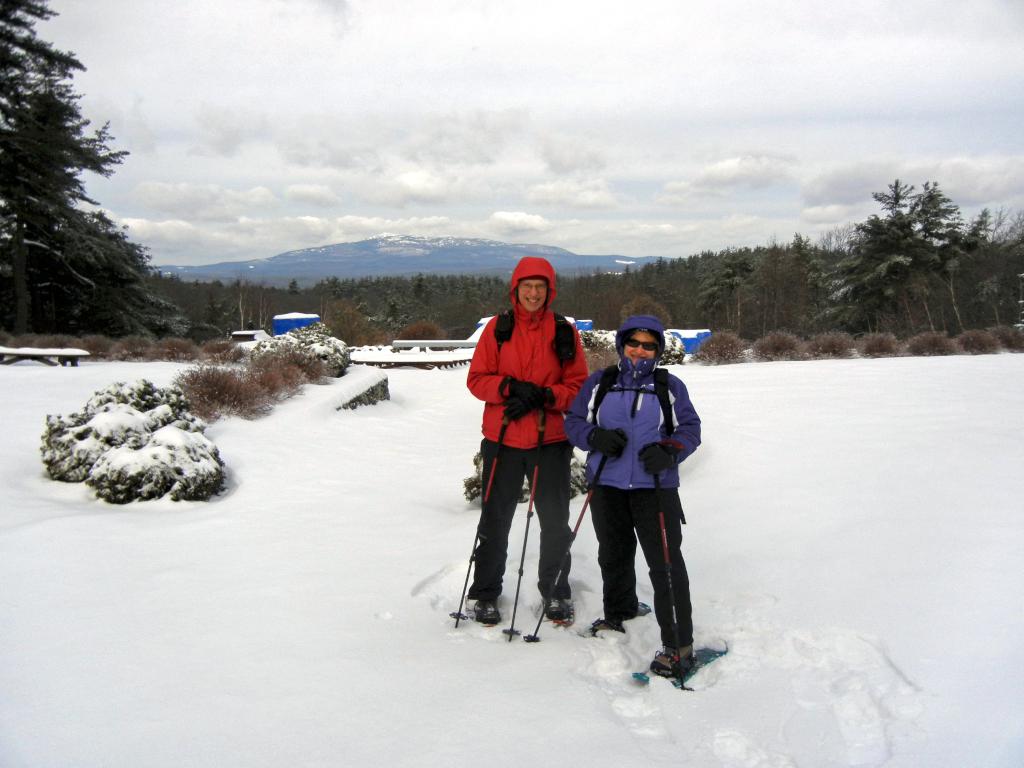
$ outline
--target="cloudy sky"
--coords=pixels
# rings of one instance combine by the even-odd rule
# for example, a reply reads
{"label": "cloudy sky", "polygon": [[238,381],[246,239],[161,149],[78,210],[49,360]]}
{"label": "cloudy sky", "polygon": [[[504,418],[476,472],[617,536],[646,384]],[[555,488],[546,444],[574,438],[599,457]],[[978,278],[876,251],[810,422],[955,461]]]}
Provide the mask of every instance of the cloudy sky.
{"label": "cloudy sky", "polygon": [[111,179],[89,178],[88,191],[162,264],[194,264],[267,257],[286,250],[361,239],[382,232],[429,236],[455,235],[562,246],[578,253],[674,256],[820,233],[876,212],[870,196],[897,177],[914,184],[935,180],[969,215],[984,207],[1024,210],[1024,3],[1019,0],[859,0],[827,5],[815,0],[514,0],[51,0],[60,16],[37,27],[40,36],[76,54],[88,69],[75,78],[85,115],[99,125],[109,120],[116,146],[132,153]]}

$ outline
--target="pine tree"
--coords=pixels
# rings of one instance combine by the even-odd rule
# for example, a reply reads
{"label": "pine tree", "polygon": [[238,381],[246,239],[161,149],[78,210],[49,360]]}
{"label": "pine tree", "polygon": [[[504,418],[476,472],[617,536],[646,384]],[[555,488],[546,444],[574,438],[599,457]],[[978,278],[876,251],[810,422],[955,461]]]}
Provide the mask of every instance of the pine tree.
{"label": "pine tree", "polygon": [[90,320],[90,305],[109,310],[117,308],[128,317],[127,326],[160,332],[165,313],[175,314],[171,306],[146,296],[143,282],[148,258],[141,247],[131,244],[110,220],[98,213],[86,213],[80,205],[96,203],[87,196],[81,175],[87,171],[108,177],[128,153],[109,148],[111,138],[107,125],[88,133],[89,121],[82,117],[70,79],[83,65],[70,53],[60,51],[36,36],[34,25],[55,15],[43,0],[5,0],[0,6],[0,270],[2,290],[14,312],[0,319],[17,333],[63,327],[65,318],[73,318],[79,330],[117,331],[95,316]]}

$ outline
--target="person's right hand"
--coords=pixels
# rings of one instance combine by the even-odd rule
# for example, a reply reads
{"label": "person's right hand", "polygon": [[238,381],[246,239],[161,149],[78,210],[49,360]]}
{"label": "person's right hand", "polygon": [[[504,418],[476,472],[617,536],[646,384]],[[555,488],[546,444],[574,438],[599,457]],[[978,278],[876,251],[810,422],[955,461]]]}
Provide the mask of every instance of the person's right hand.
{"label": "person's right hand", "polygon": [[590,433],[589,442],[591,447],[609,457],[614,458],[621,455],[628,441],[626,433],[621,428],[612,430],[597,427]]}
{"label": "person's right hand", "polygon": [[510,421],[516,421],[535,409],[530,404],[518,397],[510,397],[505,401],[504,412],[505,417]]}

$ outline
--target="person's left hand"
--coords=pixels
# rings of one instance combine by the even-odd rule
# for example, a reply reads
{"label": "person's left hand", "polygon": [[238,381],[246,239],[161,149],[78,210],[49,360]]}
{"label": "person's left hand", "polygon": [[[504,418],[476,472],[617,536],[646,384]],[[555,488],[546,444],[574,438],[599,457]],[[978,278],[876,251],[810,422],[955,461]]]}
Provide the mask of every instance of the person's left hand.
{"label": "person's left hand", "polygon": [[677,450],[670,445],[659,443],[652,443],[641,450],[638,455],[647,473],[652,474],[658,474],[675,466]]}

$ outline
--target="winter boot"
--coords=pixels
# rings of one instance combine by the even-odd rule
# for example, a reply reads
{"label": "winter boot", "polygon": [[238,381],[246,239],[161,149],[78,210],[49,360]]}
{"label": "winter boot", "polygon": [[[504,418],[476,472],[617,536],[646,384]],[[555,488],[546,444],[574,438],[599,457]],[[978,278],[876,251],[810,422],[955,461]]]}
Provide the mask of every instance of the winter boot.
{"label": "winter boot", "polygon": [[622,623],[611,619],[599,618],[592,623],[589,629],[589,633],[596,638],[599,632],[606,631],[612,631],[621,633],[625,633],[625,629]]}
{"label": "winter boot", "polygon": [[654,674],[665,677],[683,676],[693,666],[693,648],[692,644],[679,649],[667,645],[656,654],[650,665],[650,669]]}
{"label": "winter boot", "polygon": [[487,625],[497,625],[501,620],[501,616],[494,600],[477,600],[474,607],[474,617],[477,622]]}
{"label": "winter boot", "polygon": [[573,613],[573,608],[571,600],[563,598],[553,598],[548,599],[545,604],[545,617],[551,621],[562,622],[571,620]]}

